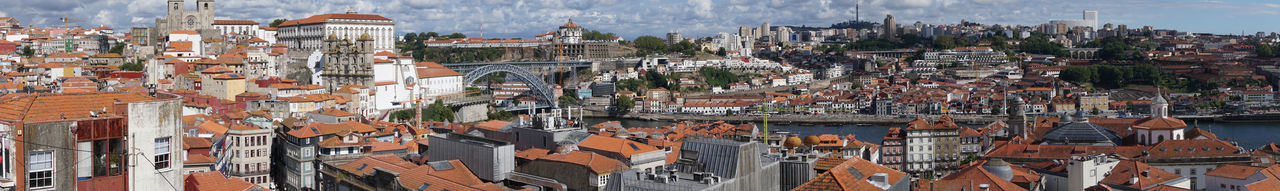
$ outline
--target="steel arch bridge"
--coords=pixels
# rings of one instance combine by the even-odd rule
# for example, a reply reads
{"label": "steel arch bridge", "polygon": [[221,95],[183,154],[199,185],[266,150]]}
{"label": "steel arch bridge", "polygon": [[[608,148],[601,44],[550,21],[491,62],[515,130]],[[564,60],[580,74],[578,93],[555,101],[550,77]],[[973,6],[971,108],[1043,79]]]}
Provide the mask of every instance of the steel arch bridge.
{"label": "steel arch bridge", "polygon": [[465,74],[464,78],[466,86],[469,86],[479,79],[486,75],[497,72],[505,72],[509,74],[512,74],[519,79],[527,83],[530,88],[531,93],[535,96],[540,103],[545,104],[552,107],[556,107],[556,104],[554,95],[547,83],[540,77],[530,72],[519,67],[508,64],[494,64],[477,68],[470,71]]}

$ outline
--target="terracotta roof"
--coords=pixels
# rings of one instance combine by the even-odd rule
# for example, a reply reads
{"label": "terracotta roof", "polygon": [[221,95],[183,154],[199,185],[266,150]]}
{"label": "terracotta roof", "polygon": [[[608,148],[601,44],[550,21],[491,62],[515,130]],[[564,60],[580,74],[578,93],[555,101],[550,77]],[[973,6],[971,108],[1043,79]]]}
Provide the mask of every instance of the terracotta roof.
{"label": "terracotta roof", "polygon": [[184,187],[188,190],[217,191],[240,190],[247,190],[256,189],[267,190],[267,189],[239,178],[225,176],[219,172],[215,171],[208,172],[196,172],[186,175],[184,179]]}
{"label": "terracotta roof", "polygon": [[[1140,189],[1159,184],[1175,179],[1180,178],[1181,176],[1153,167],[1145,163],[1129,160],[1121,160],[1112,170],[1110,176],[1106,176],[1101,182],[1113,185],[1120,185],[1128,187]],[[1137,184],[1130,184],[1131,178],[1138,177]]]}
{"label": "terracotta roof", "polygon": [[1140,120],[1135,123],[1133,127],[1137,129],[1155,129],[1159,130],[1182,129],[1188,125],[1184,121],[1174,118],[1169,118],[1147,118]]}
{"label": "terracotta roof", "polygon": [[497,120],[491,120],[489,121],[488,121],[476,124],[475,127],[492,131],[497,131],[503,127],[504,127],[511,123],[512,122]]}
{"label": "terracotta roof", "polygon": [[1167,158],[1205,157],[1220,157],[1243,156],[1248,153],[1239,152],[1241,149],[1225,141],[1204,139],[1194,139],[1192,140],[1166,140],[1158,143],[1146,151],[1150,154],[1144,158],[1156,159]]}
{"label": "terracotta roof", "polygon": [[598,174],[606,174],[618,171],[629,169],[627,165],[617,160],[609,158],[593,152],[583,151],[573,151],[565,154],[552,154],[536,159],[537,160],[543,160],[575,164],[587,167],[595,173]]}
{"label": "terracotta roof", "polygon": [[199,148],[211,148],[213,144],[209,139],[197,137],[195,137],[187,136],[183,138],[184,144],[183,143],[184,149]]}
{"label": "terracotta roof", "polygon": [[1244,186],[1249,190],[1267,190],[1276,188],[1280,187],[1280,164],[1273,164],[1258,172],[1266,178],[1262,180]]}
{"label": "terracotta roof", "polygon": [[1243,180],[1257,173],[1266,168],[1264,167],[1250,166],[1246,165],[1236,164],[1227,164],[1218,167],[1212,170],[1205,173],[1204,175],[1213,176]]}
{"label": "terracotta roof", "polygon": [[355,115],[351,113],[346,111],[336,109],[328,108],[323,108],[321,109],[312,111],[311,113],[324,115],[331,116],[344,117],[349,116],[353,116]]}
{"label": "terracotta roof", "polygon": [[[964,167],[959,171],[928,184],[929,188],[921,190],[978,190],[981,184],[988,184],[990,191],[1025,191],[1026,189],[1021,187],[1009,180],[1005,180],[986,170],[987,169],[982,166],[991,161],[982,160],[973,162]],[[1012,169],[1012,171],[1022,170],[1024,169]]]}
{"label": "terracotta roof", "polygon": [[206,155],[201,154],[187,153],[184,163],[189,165],[196,164],[211,164],[215,162],[216,161],[213,157]]}
{"label": "terracotta roof", "polygon": [[369,125],[352,121],[335,124],[319,123],[310,123],[305,126],[304,127],[292,130],[286,133],[294,137],[301,138],[306,138],[327,135],[336,135],[342,132],[367,133],[376,132],[375,128]]}
{"label": "terracotta roof", "polygon": [[300,25],[323,23],[330,19],[340,19],[363,20],[380,20],[391,21],[391,19],[379,15],[365,14],[324,14],[320,15],[315,15],[307,18],[296,20],[289,20],[282,23],[277,27],[286,27]]}
{"label": "terracotta roof", "polygon": [[528,160],[534,160],[550,154],[550,151],[546,149],[536,148],[530,148],[528,149],[522,150],[516,153],[515,152],[515,157]]}
{"label": "terracotta roof", "polygon": [[406,172],[410,169],[418,167],[418,165],[391,154],[383,154],[379,155],[372,155],[363,157],[348,163],[336,166],[340,170],[361,176],[365,176],[372,175],[376,168],[380,168],[384,170],[400,173]]}
{"label": "terracotta roof", "polygon": [[895,170],[856,157],[845,161],[793,190],[884,190],[874,185],[867,180],[877,174],[884,173],[887,178],[887,184],[891,186],[904,178],[907,174],[903,172]]}
{"label": "terracotta roof", "polygon": [[19,121],[48,121],[68,119],[77,119],[90,118],[91,112],[101,112],[98,117],[105,117],[115,115],[116,103],[150,101],[155,99],[143,93],[123,92],[92,92],[88,93],[60,94],[31,94],[8,97],[4,100],[0,100],[0,120]]}
{"label": "terracotta roof", "polygon": [[[491,183],[486,183],[473,174],[469,168],[459,160],[450,160],[446,161],[429,162],[428,165],[423,165],[401,172],[398,183],[406,190],[508,190],[505,187]],[[440,167],[438,170],[436,166]]]}
{"label": "terracotta roof", "polygon": [[848,161],[848,159],[837,158],[827,157],[821,157],[816,160],[814,164],[814,170],[821,171],[827,171],[831,169]]}
{"label": "terracotta roof", "polygon": [[638,142],[625,139],[610,137],[593,135],[588,137],[577,145],[580,147],[616,153],[629,158],[634,155],[658,150],[658,148]]}
{"label": "terracotta roof", "polygon": [[462,74],[450,69],[444,68],[417,68],[416,71],[419,78],[447,77],[448,76],[462,76]]}
{"label": "terracotta roof", "polygon": [[168,34],[180,34],[195,35],[199,35],[199,33],[194,30],[180,30],[176,31],[172,31]]}

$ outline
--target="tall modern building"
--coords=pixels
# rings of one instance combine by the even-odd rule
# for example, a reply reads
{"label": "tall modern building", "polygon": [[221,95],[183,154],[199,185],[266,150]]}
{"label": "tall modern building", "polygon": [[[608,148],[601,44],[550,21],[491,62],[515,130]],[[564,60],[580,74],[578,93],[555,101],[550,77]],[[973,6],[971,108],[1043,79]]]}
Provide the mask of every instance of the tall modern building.
{"label": "tall modern building", "polygon": [[896,37],[897,31],[896,21],[894,17],[891,15],[886,15],[886,17],[883,24],[884,29],[882,29],[883,35],[882,33],[882,38],[888,39],[892,39]]}
{"label": "tall modern building", "polygon": [[675,31],[674,31],[666,34],[667,39],[667,44],[675,44],[679,43],[684,40],[683,39],[680,33]]}
{"label": "tall modern building", "polygon": [[1092,31],[1100,29],[1098,25],[1098,12],[1093,10],[1084,10],[1082,16],[1082,20],[1051,20],[1046,27],[1048,27],[1047,31],[1051,32],[1060,33],[1071,29],[1077,27],[1090,27]]}

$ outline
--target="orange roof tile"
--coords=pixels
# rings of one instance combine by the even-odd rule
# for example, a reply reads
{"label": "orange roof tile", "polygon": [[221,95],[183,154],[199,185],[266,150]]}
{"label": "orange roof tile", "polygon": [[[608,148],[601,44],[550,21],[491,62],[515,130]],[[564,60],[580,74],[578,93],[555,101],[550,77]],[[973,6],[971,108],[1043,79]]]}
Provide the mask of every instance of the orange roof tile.
{"label": "orange roof tile", "polygon": [[184,184],[186,188],[201,191],[239,190],[248,190],[255,189],[267,190],[267,189],[239,178],[225,176],[219,172],[215,171],[209,172],[196,172],[186,175],[184,179]]}
{"label": "orange roof tile", "polygon": [[89,93],[59,94],[30,94],[11,97],[6,100],[0,100],[0,120],[19,121],[48,121],[68,119],[77,119],[90,118],[91,112],[101,112],[98,117],[104,117],[114,115],[116,107],[115,103],[123,103],[155,100],[144,93],[123,92],[93,92]]}
{"label": "orange roof tile", "polygon": [[290,20],[280,24],[278,27],[287,27],[299,25],[312,24],[323,23],[330,19],[339,19],[362,20],[383,20],[390,21],[391,19],[378,15],[366,14],[323,14],[321,15],[315,15],[307,18],[296,20]]}
{"label": "orange roof tile", "polygon": [[628,169],[627,165],[617,160],[609,158],[593,152],[581,151],[574,151],[564,154],[552,154],[536,159],[537,160],[541,160],[567,163],[579,165],[586,167],[598,174],[605,174]]}
{"label": "orange roof tile", "polygon": [[580,147],[609,152],[617,153],[629,158],[635,155],[659,150],[658,148],[638,142],[625,139],[610,137],[592,135],[587,138],[577,145]]}
{"label": "orange roof tile", "polygon": [[[888,185],[894,185],[898,181],[906,177],[906,173],[883,166],[855,157],[855,158],[844,160],[840,163],[829,170],[794,189],[798,191],[825,190],[884,190],[870,183],[868,180],[873,174],[884,173],[887,177]],[[856,172],[862,174],[853,174]],[[830,158],[826,160],[832,161]]]}

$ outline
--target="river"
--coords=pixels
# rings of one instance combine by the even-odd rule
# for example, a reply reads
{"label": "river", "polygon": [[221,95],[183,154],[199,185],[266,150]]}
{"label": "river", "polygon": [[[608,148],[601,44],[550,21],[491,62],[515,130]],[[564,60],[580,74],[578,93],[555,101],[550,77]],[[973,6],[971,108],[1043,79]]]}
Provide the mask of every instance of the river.
{"label": "river", "polygon": [[[1271,142],[1280,142],[1280,124],[1268,123],[1218,123],[1206,121],[1200,121],[1199,126],[1212,132],[1222,139],[1229,141],[1236,142],[1245,149],[1254,149]],[[787,132],[801,136],[828,134],[841,135],[854,134],[858,140],[879,144],[891,126],[873,124],[869,125],[857,125],[851,124],[839,126],[813,126],[770,124],[768,128],[772,132]],[[607,121],[621,121],[623,127],[657,127],[672,124],[666,121],[652,121],[625,119],[621,120],[603,118],[584,118],[588,124],[595,124]],[[1188,129],[1192,128],[1194,121],[1186,121],[1189,125]],[[962,124],[962,126],[973,127],[981,125],[968,125]]]}

